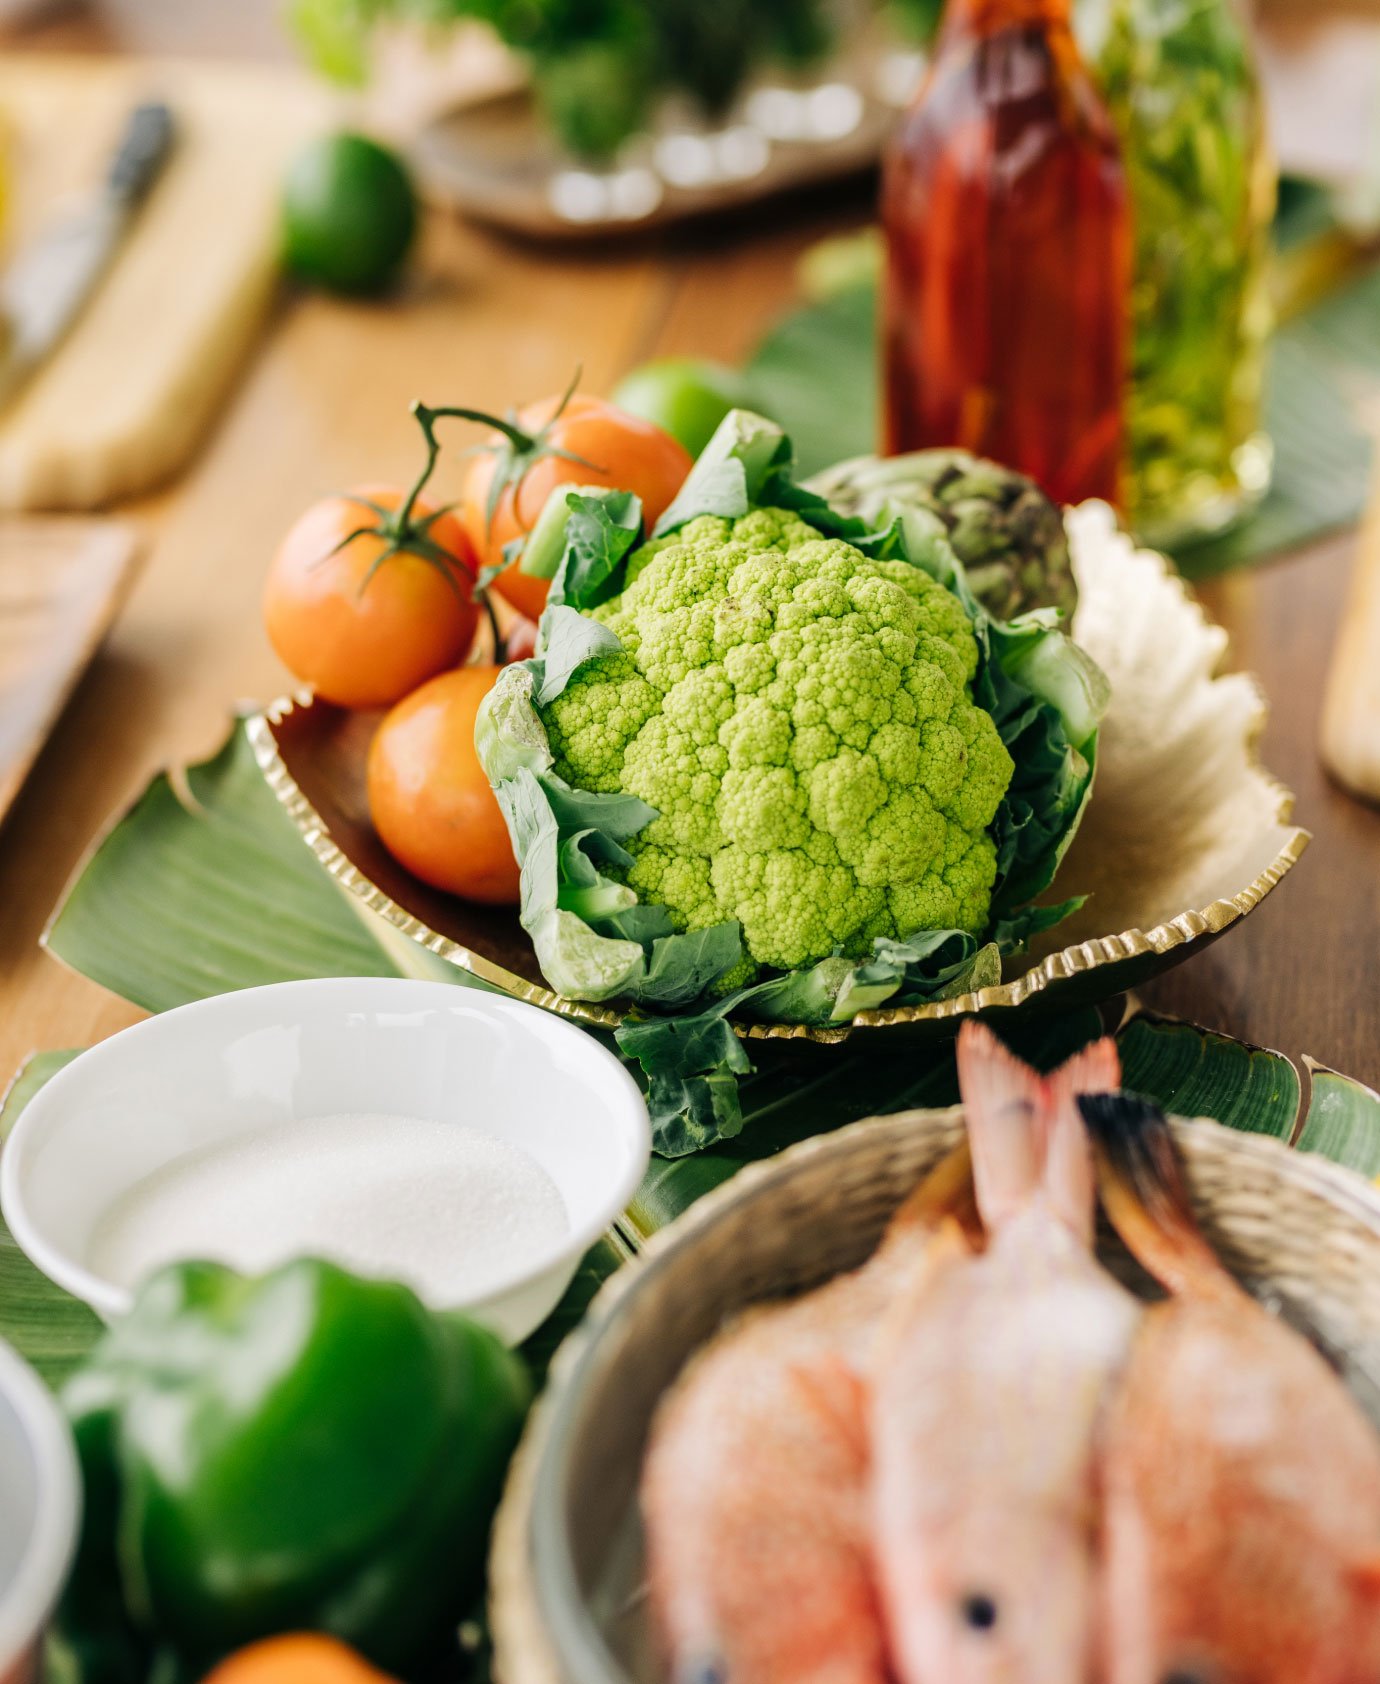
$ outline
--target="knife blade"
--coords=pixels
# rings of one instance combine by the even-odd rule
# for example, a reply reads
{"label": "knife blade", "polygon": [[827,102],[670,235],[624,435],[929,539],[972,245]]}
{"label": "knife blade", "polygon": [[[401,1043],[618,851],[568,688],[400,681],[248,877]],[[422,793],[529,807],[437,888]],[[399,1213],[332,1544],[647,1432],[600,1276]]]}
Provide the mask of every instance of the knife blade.
{"label": "knife blade", "polygon": [[77,209],[45,230],[0,275],[0,405],[6,404],[62,340],[101,279],[130,220],[166,163],[174,140],[173,117],[167,105],[151,101],[132,111],[101,188]]}

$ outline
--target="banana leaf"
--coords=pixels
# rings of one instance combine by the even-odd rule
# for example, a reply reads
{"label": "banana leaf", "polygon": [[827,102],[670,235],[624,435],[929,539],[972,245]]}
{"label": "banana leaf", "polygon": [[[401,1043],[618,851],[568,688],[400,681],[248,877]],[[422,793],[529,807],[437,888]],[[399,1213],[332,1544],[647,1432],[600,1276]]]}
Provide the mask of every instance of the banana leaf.
{"label": "banana leaf", "polygon": [[1302,1060],[1310,1073],[1312,1090],[1308,1113],[1296,1142],[1300,1150],[1317,1152],[1371,1178],[1380,1175],[1380,1094],[1352,1079],[1306,1057]]}
{"label": "banana leaf", "polygon": [[1165,1110],[1187,1117],[1207,1116],[1232,1127],[1291,1141],[1298,1121],[1301,1087],[1299,1074],[1292,1062],[1281,1054],[1183,1023],[1147,1016],[1133,1018],[1119,1037],[1125,1087],[1154,1098]]}
{"label": "banana leaf", "polygon": [[160,1011],[225,991],[272,982],[321,976],[398,976],[402,970],[307,849],[258,771],[244,733],[236,728],[213,759],[188,768],[183,778],[160,772],[94,851],[44,937],[49,950],[74,969],[149,1011]]}
{"label": "banana leaf", "polygon": [[[0,1334],[18,1349],[51,1384],[58,1385],[98,1338],[102,1326],[92,1310],[56,1287],[29,1262],[0,1217]],[[38,1053],[23,1066],[0,1103],[0,1141],[4,1141],[22,1109],[46,1081],[77,1056],[78,1049]]]}

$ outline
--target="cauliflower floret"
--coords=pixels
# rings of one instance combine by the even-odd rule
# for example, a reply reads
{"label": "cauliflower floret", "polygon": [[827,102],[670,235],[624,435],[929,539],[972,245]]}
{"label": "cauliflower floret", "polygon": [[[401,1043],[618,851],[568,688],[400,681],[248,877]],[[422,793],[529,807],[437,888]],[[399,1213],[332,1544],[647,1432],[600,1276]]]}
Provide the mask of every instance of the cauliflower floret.
{"label": "cauliflower floret", "polygon": [[875,936],[903,937],[923,927],[981,930],[987,919],[997,860],[988,831],[1012,776],[1013,765],[990,717],[971,700],[978,648],[963,604],[925,572],[901,561],[873,561],[844,541],[827,539],[790,511],[761,508],[736,521],[704,515],[637,553],[623,594],[593,614],[619,637],[623,650],[588,662],[543,712],[559,774],[580,788],[633,793],[660,813],[631,843],[627,882],[643,900],[665,906],[677,930],[737,919],[754,963],[792,970],[836,952],[862,956]]}

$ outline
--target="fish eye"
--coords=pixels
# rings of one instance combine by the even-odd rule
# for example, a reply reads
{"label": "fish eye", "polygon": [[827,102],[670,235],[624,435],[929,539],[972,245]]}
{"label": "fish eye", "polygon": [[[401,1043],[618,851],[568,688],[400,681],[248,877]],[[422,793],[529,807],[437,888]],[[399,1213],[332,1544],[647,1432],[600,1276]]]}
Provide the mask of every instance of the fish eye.
{"label": "fish eye", "polygon": [[727,1669],[721,1658],[712,1655],[692,1658],[676,1670],[676,1684],[727,1684]]}
{"label": "fish eye", "polygon": [[1175,1667],[1163,1676],[1160,1684],[1211,1684],[1206,1673],[1183,1667]]}
{"label": "fish eye", "polygon": [[995,1600],[988,1594],[981,1592],[970,1592],[963,1596],[959,1604],[961,1616],[966,1625],[974,1631],[988,1632],[997,1624],[998,1610]]}

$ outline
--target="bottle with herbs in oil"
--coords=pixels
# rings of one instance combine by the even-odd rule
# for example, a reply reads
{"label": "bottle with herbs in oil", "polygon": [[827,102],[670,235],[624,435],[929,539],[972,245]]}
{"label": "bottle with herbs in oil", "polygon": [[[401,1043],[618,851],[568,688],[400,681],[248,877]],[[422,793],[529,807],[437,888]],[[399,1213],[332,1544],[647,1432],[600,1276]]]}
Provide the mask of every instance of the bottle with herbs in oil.
{"label": "bottle with herbs in oil", "polygon": [[958,445],[1023,471],[1058,501],[1121,500],[1131,237],[1128,201],[1117,135],[1074,42],[1069,0],[948,0],[929,72],[886,155],[882,209],[887,243],[884,319],[887,450],[893,453],[934,445]]}
{"label": "bottle with herbs in oil", "polygon": [[1122,142],[1133,211],[1132,359],[1128,403],[1127,511],[1136,530],[1152,542],[1172,546],[1223,527],[1265,492],[1270,474],[1270,449],[1260,427],[1263,364],[1270,323],[1265,268],[1276,178],[1265,131],[1259,85],[1246,26],[1231,0],[1080,0],[1077,22]]}

